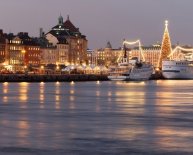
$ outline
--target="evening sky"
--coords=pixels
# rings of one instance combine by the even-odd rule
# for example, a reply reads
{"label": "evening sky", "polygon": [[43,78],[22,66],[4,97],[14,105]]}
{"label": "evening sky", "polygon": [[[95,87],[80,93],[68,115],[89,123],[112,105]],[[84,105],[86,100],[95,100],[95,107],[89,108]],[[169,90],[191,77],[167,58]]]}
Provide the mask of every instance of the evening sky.
{"label": "evening sky", "polygon": [[164,26],[164,20],[169,19],[169,28],[173,45],[174,44],[178,43],[193,45],[193,0],[0,0],[0,28],[8,33],[11,32],[15,33],[24,31],[29,33],[32,36],[38,36],[40,27],[44,28],[45,33],[46,32],[57,24],[58,17],[60,14],[66,19],[68,14],[75,26],[79,27],[81,32],[86,35],[89,42],[89,48],[99,48],[104,47],[107,41],[111,42],[114,48],[118,48],[120,46],[123,39],[134,40],[140,38],[143,45],[150,45],[158,41],[161,42]]}

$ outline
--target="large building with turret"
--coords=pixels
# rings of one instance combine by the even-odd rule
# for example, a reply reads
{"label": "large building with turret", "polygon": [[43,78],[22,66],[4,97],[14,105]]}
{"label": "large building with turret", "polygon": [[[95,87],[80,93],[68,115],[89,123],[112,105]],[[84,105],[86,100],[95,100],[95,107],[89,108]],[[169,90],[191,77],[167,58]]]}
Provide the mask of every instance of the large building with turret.
{"label": "large building with turret", "polygon": [[46,39],[55,46],[57,46],[58,52],[58,59],[57,64],[62,64],[66,65],[73,64],[85,64],[87,61],[87,40],[85,35],[82,35],[78,28],[74,26],[69,17],[69,15],[64,23],[62,15],[58,19],[58,24],[52,28],[49,32],[45,34]]}

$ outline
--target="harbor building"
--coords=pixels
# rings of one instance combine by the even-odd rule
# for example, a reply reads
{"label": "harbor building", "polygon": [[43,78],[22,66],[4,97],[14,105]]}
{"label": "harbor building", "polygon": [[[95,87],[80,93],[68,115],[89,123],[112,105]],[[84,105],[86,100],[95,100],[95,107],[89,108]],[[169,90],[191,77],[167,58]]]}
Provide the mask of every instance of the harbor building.
{"label": "harbor building", "polygon": [[87,61],[87,40],[85,35],[82,35],[78,28],[73,25],[68,15],[66,22],[63,22],[63,18],[61,15],[58,19],[58,24],[52,28],[49,32],[45,34],[46,39],[55,46],[57,46],[58,50],[58,63],[61,64],[67,65],[70,64],[85,64]]}
{"label": "harbor building", "polygon": [[113,50],[111,43],[108,41],[105,47],[106,48],[102,48],[98,49],[92,51],[92,57],[90,53],[90,57],[88,57],[89,61],[88,59],[89,62],[94,62],[95,65],[103,65],[108,66],[112,65],[117,64],[120,58],[122,57],[124,52],[120,49],[122,48],[114,49]]}
{"label": "harbor building", "polygon": [[97,64],[97,52],[94,50],[89,50],[91,49],[87,50],[87,53],[88,65],[93,65],[97,66],[98,62]]}
{"label": "harbor building", "polygon": [[8,46],[7,50],[8,56],[8,65],[11,65],[12,68],[10,70],[16,71],[17,70],[23,70],[23,69],[28,67],[29,66],[39,66],[40,64],[40,56],[41,50],[40,52],[40,47],[35,41],[33,38],[29,37],[28,33],[24,32],[21,32],[16,35],[12,34],[13,33],[7,34],[6,39],[7,37],[8,42],[7,46]]}
{"label": "harbor building", "polygon": [[[97,60],[94,62],[99,65],[106,65],[104,66],[116,65],[119,61],[120,63],[121,58],[124,56],[124,52],[122,48],[113,49],[110,42],[107,42],[106,47],[103,49],[94,50],[92,53],[92,57],[90,54],[89,59],[89,61],[93,62],[92,61],[93,59]],[[161,46],[159,45],[151,45],[153,46],[142,47],[142,51],[146,61],[149,62],[155,66],[157,66],[158,61],[161,49]],[[127,49],[127,53],[128,59],[132,59],[134,57],[139,57],[139,52],[140,54],[139,48],[134,48],[130,49]]]}
{"label": "harbor building", "polygon": [[6,38],[4,32],[3,34],[3,30],[0,30],[0,64],[2,64],[6,63],[7,57],[6,42]]}
{"label": "harbor building", "polygon": [[[148,62],[154,66],[154,67],[158,66],[158,62],[160,55],[161,49],[161,45],[153,45],[151,46],[144,46],[140,47],[142,48],[143,57],[144,57],[146,62]],[[130,52],[130,58],[137,57],[139,57],[139,53],[140,54],[142,58],[142,56],[139,50],[139,48],[133,48]]]}
{"label": "harbor building", "polygon": [[49,64],[56,64],[57,60],[58,60],[58,56],[57,47],[50,43],[49,42],[44,36],[40,35],[40,37],[38,38],[36,38],[36,42],[40,45],[40,49],[41,53],[40,58],[41,56],[40,64],[45,66]]}

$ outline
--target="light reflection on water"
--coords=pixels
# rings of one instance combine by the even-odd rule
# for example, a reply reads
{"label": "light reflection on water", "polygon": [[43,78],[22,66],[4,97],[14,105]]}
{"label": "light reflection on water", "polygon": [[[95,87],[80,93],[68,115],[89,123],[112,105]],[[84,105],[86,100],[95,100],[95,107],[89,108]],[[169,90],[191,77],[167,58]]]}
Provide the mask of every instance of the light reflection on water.
{"label": "light reflection on water", "polygon": [[[193,81],[149,81],[145,82],[104,82],[64,83],[60,82],[52,83],[2,83],[0,89],[1,96],[0,111],[0,155],[4,147],[25,148],[35,148],[36,153],[42,153],[40,149],[47,150],[47,155],[52,149],[60,150],[61,154],[77,153],[76,150],[82,151],[82,154],[88,154],[98,151],[98,154],[109,153],[126,154],[134,152],[141,154],[171,153],[176,154],[177,152],[186,153],[193,153]],[[13,152],[17,151],[13,149]]]}

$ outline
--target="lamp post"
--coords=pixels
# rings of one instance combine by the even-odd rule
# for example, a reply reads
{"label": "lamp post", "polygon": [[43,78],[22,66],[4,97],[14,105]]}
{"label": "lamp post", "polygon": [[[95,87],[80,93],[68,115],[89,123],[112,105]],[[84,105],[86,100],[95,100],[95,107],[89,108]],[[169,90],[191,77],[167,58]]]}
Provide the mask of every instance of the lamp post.
{"label": "lamp post", "polygon": [[44,66],[42,65],[40,68],[41,70],[42,75],[44,72]]}

